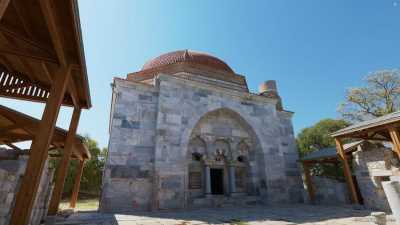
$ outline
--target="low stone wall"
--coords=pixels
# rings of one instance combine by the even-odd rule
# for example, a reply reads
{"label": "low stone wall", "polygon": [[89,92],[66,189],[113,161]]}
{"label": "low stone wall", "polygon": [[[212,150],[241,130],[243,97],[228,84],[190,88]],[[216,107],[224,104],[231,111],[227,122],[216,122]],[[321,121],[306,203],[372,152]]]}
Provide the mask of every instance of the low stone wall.
{"label": "low stone wall", "polygon": [[[28,158],[27,156],[21,156],[16,160],[1,160],[0,163],[0,225],[8,225],[12,213],[12,209],[15,203],[16,195],[20,185],[22,179],[21,179],[25,171],[26,165]],[[48,168],[48,162],[46,161],[42,177],[40,183],[37,197],[34,204],[31,217],[30,225],[38,225],[42,219],[46,216],[49,202],[51,196],[51,192],[53,187],[52,183],[54,170]]]}
{"label": "low stone wall", "polygon": [[334,205],[349,204],[350,202],[349,195],[346,184],[345,182],[340,182],[340,181],[324,177],[314,176],[310,177],[313,185],[315,189],[315,203],[317,204],[330,205]]}
{"label": "low stone wall", "polygon": [[353,153],[354,160],[353,161],[353,166],[354,172],[356,176],[357,181],[363,200],[365,207],[372,209],[385,211],[390,213],[390,208],[386,196],[382,187],[382,181],[389,180],[389,178],[393,173],[392,169],[394,169],[392,164],[394,159],[393,152],[389,149],[381,147],[382,148],[378,148],[364,148],[363,149]]}

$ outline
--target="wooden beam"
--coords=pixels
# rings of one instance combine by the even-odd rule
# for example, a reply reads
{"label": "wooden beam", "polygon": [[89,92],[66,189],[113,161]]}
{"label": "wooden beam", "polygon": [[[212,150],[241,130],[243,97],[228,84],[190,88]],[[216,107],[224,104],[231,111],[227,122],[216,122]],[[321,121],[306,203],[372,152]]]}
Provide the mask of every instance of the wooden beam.
{"label": "wooden beam", "polygon": [[51,88],[50,96],[47,101],[38,130],[31,146],[31,154],[29,158],[19,191],[18,191],[10,222],[10,224],[17,225],[28,225],[30,218],[34,202],[36,198],[41,177],[44,165],[47,158],[47,153],[54,131],[55,126],[62,101],[64,98],[65,93],[70,76],[71,71],[70,68],[62,67],[58,71],[54,85]]}
{"label": "wooden beam", "polygon": [[75,107],[80,107],[78,94],[75,84],[73,80],[71,80],[70,84],[69,82],[68,91],[70,96]]}
{"label": "wooden beam", "polygon": [[33,35],[32,28],[35,27],[31,24],[31,20],[24,18],[29,15],[30,15],[26,8],[30,9],[24,5],[21,5],[21,1],[17,0],[13,0],[13,6],[17,15],[17,16],[21,23],[23,27],[25,32],[31,37],[33,37]]}
{"label": "wooden beam", "polygon": [[52,79],[51,74],[48,67],[45,62],[41,62],[41,65],[44,72],[44,74],[46,77],[50,82],[51,83],[53,83],[53,77]]}
{"label": "wooden beam", "polygon": [[10,0],[1,0],[0,3],[0,22],[5,13],[8,6],[9,6]]}
{"label": "wooden beam", "polygon": [[55,56],[41,50],[33,49],[26,49],[28,48],[21,49],[11,46],[6,45],[2,45],[0,48],[0,53],[2,54],[9,55],[13,55],[30,59],[35,59],[40,61],[44,61],[56,64],[58,64],[58,62]]}
{"label": "wooden beam", "polygon": [[73,114],[71,120],[69,130],[67,136],[66,143],[63,150],[63,155],[59,166],[58,171],[56,178],[54,190],[53,190],[51,199],[48,212],[49,215],[54,215],[57,213],[59,204],[61,199],[64,188],[65,180],[67,175],[69,164],[71,157],[76,136],[76,131],[78,126],[81,110],[80,108],[74,108]]}
{"label": "wooden beam", "polygon": [[[19,33],[21,32],[16,32],[5,26],[0,26],[0,30],[2,33],[20,41],[36,49],[39,49],[43,51],[44,52],[46,52],[51,55],[55,55],[54,51],[50,47],[43,43],[37,40],[33,37],[32,36],[28,37],[26,35]],[[14,1],[14,5],[15,4],[19,1]]]}
{"label": "wooden beam", "polygon": [[343,145],[340,139],[335,138],[336,146],[339,158],[340,158],[343,164],[344,174],[345,177],[347,182],[350,194],[351,194],[352,202],[356,204],[360,204],[360,201],[358,197],[354,182],[351,171],[350,167],[347,160],[347,155],[346,155],[344,150]]}
{"label": "wooden beam", "polygon": [[80,162],[78,170],[75,177],[74,185],[72,194],[71,198],[70,205],[71,208],[75,208],[78,198],[80,186],[81,178],[83,173],[84,165],[85,160],[80,160]]}
{"label": "wooden beam", "polygon": [[303,162],[303,167],[305,182],[311,203],[314,203],[315,201],[315,192],[314,187],[312,183],[310,172],[310,169],[308,164]]}
{"label": "wooden beam", "polygon": [[400,135],[398,131],[395,127],[391,127],[387,130],[389,130],[389,135],[390,133],[391,140],[393,144],[393,148],[394,150],[397,154],[400,159]]}
{"label": "wooden beam", "polygon": [[21,124],[14,124],[0,128],[0,136],[2,136],[7,133],[9,133],[9,132],[19,128],[23,128],[23,125]]}
{"label": "wooden beam", "polygon": [[368,128],[363,130],[356,131],[349,133],[344,134],[335,136],[332,137],[335,138],[342,139],[345,138],[363,138],[371,132],[375,132],[379,133],[381,131],[385,131],[391,127],[400,127],[400,121],[395,121],[390,123],[377,126]]}
{"label": "wooden beam", "polygon": [[48,0],[40,0],[40,5],[45,18],[54,47],[59,60],[60,64],[65,66],[69,64],[67,55],[65,51],[60,30],[59,31],[60,26],[57,21],[57,18],[55,14],[56,10],[55,11],[54,1]]}
{"label": "wooden beam", "polygon": [[11,143],[6,143],[6,145],[15,150],[20,151],[24,151],[22,149],[15,145]]}

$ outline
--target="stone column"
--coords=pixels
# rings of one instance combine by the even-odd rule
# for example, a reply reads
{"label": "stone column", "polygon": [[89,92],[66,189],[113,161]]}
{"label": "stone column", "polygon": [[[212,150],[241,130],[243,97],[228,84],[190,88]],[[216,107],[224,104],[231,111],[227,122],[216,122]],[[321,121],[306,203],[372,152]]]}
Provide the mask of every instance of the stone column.
{"label": "stone column", "polygon": [[234,194],[236,192],[236,188],[235,173],[235,167],[233,165],[229,165],[229,189],[231,194]]}
{"label": "stone column", "polygon": [[382,185],[387,198],[387,199],[396,221],[396,225],[400,225],[400,183],[397,181],[392,181],[394,180],[390,181],[382,182]]}
{"label": "stone column", "polygon": [[205,191],[206,195],[211,195],[211,184],[210,169],[209,165],[205,165]]}

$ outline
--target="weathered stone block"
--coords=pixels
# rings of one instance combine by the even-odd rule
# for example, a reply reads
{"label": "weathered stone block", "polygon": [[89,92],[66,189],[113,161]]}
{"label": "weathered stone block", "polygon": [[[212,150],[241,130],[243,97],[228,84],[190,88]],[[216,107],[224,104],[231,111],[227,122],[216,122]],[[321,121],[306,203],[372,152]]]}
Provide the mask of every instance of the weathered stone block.
{"label": "weathered stone block", "polygon": [[164,189],[179,189],[181,186],[181,176],[175,175],[169,175],[171,176],[162,177],[161,180],[161,188]]}
{"label": "weathered stone block", "polygon": [[125,119],[123,119],[121,125],[122,128],[133,129],[140,129],[140,122],[138,121],[129,121]]}

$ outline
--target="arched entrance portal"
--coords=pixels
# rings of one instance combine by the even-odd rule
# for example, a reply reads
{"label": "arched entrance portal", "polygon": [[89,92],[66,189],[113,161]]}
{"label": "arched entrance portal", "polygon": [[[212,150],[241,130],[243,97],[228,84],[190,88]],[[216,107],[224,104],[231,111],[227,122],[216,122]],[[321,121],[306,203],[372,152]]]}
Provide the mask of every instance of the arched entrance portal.
{"label": "arched entrance portal", "polygon": [[188,147],[187,162],[188,167],[187,174],[188,178],[187,187],[188,198],[189,204],[196,199],[207,197],[210,198],[221,196],[256,195],[260,194],[260,181],[265,178],[265,172],[261,168],[260,162],[264,162],[263,158],[257,161],[257,157],[264,157],[261,153],[260,145],[255,133],[248,123],[237,113],[229,109],[220,109],[205,114],[197,123],[191,133],[190,140]]}

